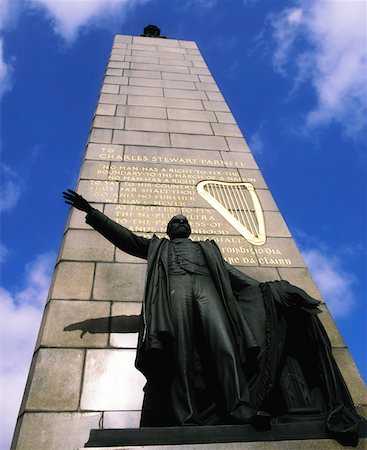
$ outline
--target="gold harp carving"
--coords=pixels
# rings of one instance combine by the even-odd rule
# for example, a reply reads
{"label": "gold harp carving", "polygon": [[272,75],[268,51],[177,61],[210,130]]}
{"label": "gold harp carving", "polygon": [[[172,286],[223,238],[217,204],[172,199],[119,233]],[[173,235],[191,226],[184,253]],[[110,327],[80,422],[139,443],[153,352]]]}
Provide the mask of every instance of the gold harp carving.
{"label": "gold harp carving", "polygon": [[197,185],[197,190],[200,195],[230,223],[247,241],[255,245],[263,245],[266,241],[266,237],[264,216],[262,208],[254,187],[251,183],[247,182],[200,181]]}

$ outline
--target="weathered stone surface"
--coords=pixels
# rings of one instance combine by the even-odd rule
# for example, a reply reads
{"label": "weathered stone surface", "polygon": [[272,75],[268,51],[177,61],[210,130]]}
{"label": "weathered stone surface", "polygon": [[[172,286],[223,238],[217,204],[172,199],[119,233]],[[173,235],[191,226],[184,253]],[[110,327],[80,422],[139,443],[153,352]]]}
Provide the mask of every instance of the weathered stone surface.
{"label": "weathered stone surface", "polygon": [[108,162],[110,161],[114,162],[115,161],[123,161],[123,153],[124,147],[120,145],[116,145],[110,144],[106,145],[102,144],[91,143],[87,145],[87,150],[85,156],[86,159],[104,161]]}
{"label": "weathered stone surface", "polygon": [[201,68],[206,68],[207,66],[205,62],[203,61],[193,61],[192,63],[194,67]]}
{"label": "weathered stone surface", "polygon": [[143,96],[147,96],[162,97],[163,95],[163,88],[153,87],[129,86],[120,86],[120,94],[138,95]]}
{"label": "weathered stone surface", "polygon": [[199,135],[197,136],[185,134],[172,134],[171,137],[172,147],[191,148],[203,149],[214,150],[224,150],[228,149],[228,147],[224,137],[218,136],[203,136]]}
{"label": "weathered stone surface", "polygon": [[33,410],[40,411],[42,410],[53,411],[57,410],[66,411],[76,410],[78,408],[84,356],[84,350],[68,349],[39,349],[35,358],[36,358],[35,367],[25,406],[26,411]]}
{"label": "weathered stone surface", "polygon": [[55,300],[49,302],[47,309],[46,321],[40,343],[41,347],[81,347],[85,348],[96,347],[106,347],[108,343],[108,331],[105,333],[87,333],[81,336],[82,331],[80,328],[72,331],[65,331],[64,328],[79,322],[101,318],[108,318],[110,314],[110,302],[101,302],[68,300]]}
{"label": "weathered stone surface", "polygon": [[163,47],[179,47],[179,41],[172,39],[160,39],[148,37],[145,37],[133,36],[133,44],[150,45],[157,46],[158,48]]}
{"label": "weathered stone surface", "polygon": [[208,100],[204,100],[203,103],[205,109],[208,110],[215,111],[219,111],[230,112],[230,111],[226,103],[222,101],[216,101]]}
{"label": "weathered stone surface", "polygon": [[[137,345],[138,337],[138,332],[133,333],[119,332],[112,332],[110,336],[110,344],[112,347],[136,349]],[[127,316],[140,316],[142,307],[142,303],[124,302],[114,302],[112,305],[112,317]]]}
{"label": "weathered stone surface", "polygon": [[181,120],[195,121],[206,122],[216,122],[216,117],[213,111],[196,111],[184,109],[167,109],[168,119]]}
{"label": "weathered stone surface", "polygon": [[93,291],[93,299],[98,300],[131,301],[140,301],[143,297],[146,268],[141,264],[104,263],[97,263]]}
{"label": "weathered stone surface", "polygon": [[158,118],[165,119],[167,118],[166,109],[157,107],[138,106],[122,105],[118,105],[116,115],[119,116],[135,117],[146,118]]}
{"label": "weathered stone surface", "polygon": [[248,146],[244,138],[242,137],[226,137],[227,142],[229,147],[231,151],[237,151],[235,152],[242,151],[248,151]]}
{"label": "weathered stone surface", "polygon": [[189,53],[185,55],[185,59],[191,61],[204,61],[202,56],[201,56],[199,52],[199,54],[193,54]]}
{"label": "weathered stone surface", "polygon": [[163,77],[162,76],[161,72],[157,71],[141,70],[134,70],[126,69],[123,71],[123,75],[129,77],[133,77],[157,79],[161,79]]}
{"label": "weathered stone surface", "polygon": [[249,276],[255,279],[260,282],[263,282],[279,280],[280,278],[278,271],[274,268],[256,267],[239,267],[240,272],[241,271],[248,276]]}
{"label": "weathered stone surface", "polygon": [[218,92],[219,90],[216,84],[200,82],[201,83],[195,83],[197,90],[199,91],[214,92]]}
{"label": "weathered stone surface", "polygon": [[140,86],[149,87],[149,86],[156,87],[176,89],[180,89],[195,90],[196,88],[194,83],[189,81],[166,80],[162,79],[138,78],[135,77],[130,79],[130,85],[136,86]]}
{"label": "weathered stone surface", "polygon": [[108,68],[106,71],[106,75],[115,76],[122,76],[123,74],[123,69],[117,68]]}
{"label": "weathered stone surface", "polygon": [[133,38],[132,36],[124,35],[116,35],[114,39],[114,44],[128,43],[132,43],[133,42]]}
{"label": "weathered stone surface", "polygon": [[118,105],[118,104],[125,105],[127,100],[127,96],[126,95],[114,94],[102,93],[99,98],[99,103],[104,104],[104,103]]}
{"label": "weathered stone surface", "polygon": [[173,59],[184,59],[184,55],[186,54],[184,50],[182,50],[179,52],[167,52],[163,50],[165,49],[160,49],[155,51],[149,50],[133,49],[132,52],[132,56],[152,57],[156,57],[160,59],[162,58]]}
{"label": "weathered stone surface", "polygon": [[319,317],[327,332],[329,338],[331,342],[332,347],[346,347],[345,343],[336,326],[334,321],[328,309],[325,304],[321,304],[320,308],[323,312],[319,314],[318,318]]}
{"label": "weathered stone surface", "polygon": [[163,72],[185,73],[186,74],[190,73],[189,70],[192,67],[180,66],[157,64],[146,64],[135,62],[131,62],[130,65],[131,65],[131,69],[140,70],[158,71]]}
{"label": "weathered stone surface", "polygon": [[218,122],[223,123],[234,124],[236,123],[235,119],[232,114],[233,113],[228,112],[224,112],[216,111],[215,114],[217,118]]}
{"label": "weathered stone surface", "polygon": [[78,186],[78,193],[82,195],[90,202],[101,203],[101,202],[108,203],[118,203],[118,192],[119,186],[117,182],[111,181],[96,180],[92,179],[93,180],[83,180],[79,181]]}
{"label": "weathered stone surface", "polygon": [[[90,142],[99,143],[111,143],[112,141],[112,129],[93,128],[91,132],[89,140]],[[106,94],[104,95],[108,95],[110,94]]]}
{"label": "weathered stone surface", "polygon": [[362,378],[348,349],[346,348],[333,348],[333,354],[337,364],[342,373],[354,402],[358,404],[367,404],[367,390],[366,385]]}
{"label": "weathered stone surface", "polygon": [[118,94],[119,92],[119,87],[118,85],[108,84],[104,84],[101,89],[102,94],[103,93]]}
{"label": "weathered stone surface", "polygon": [[104,115],[104,116],[108,115],[110,116],[114,116],[116,111],[116,105],[108,104],[98,104],[96,111],[96,114],[100,115]]}
{"label": "weathered stone surface", "polygon": [[303,289],[312,297],[316,299],[321,301],[322,297],[320,292],[308,271],[306,268],[278,268],[279,273],[282,279],[289,281],[290,283]]}
{"label": "weathered stone surface", "polygon": [[203,122],[198,122],[178,120],[173,120],[149,118],[126,118],[126,123],[125,128],[128,130],[151,131],[166,132],[179,133],[202,134],[212,135],[213,131],[209,123]]}
{"label": "weathered stone surface", "polygon": [[191,74],[202,75],[211,75],[210,70],[209,72],[208,68],[191,67],[190,66],[189,71]]}
{"label": "weathered stone surface", "polygon": [[258,246],[256,250],[260,266],[267,267],[305,267],[304,262],[292,238],[286,238],[268,237],[266,243],[262,246]]}
{"label": "weathered stone surface", "polygon": [[180,39],[179,44],[182,48],[191,49],[196,49],[198,48],[195,42],[193,41],[181,40]]}
{"label": "weathered stone surface", "polygon": [[266,189],[257,189],[256,192],[263,210],[266,211],[278,211],[278,209],[270,191]]}
{"label": "weathered stone surface", "polygon": [[124,252],[116,247],[115,254],[115,258],[116,262],[127,263],[142,264],[146,264],[146,262],[145,260],[128,254]]}
{"label": "weathered stone surface", "polygon": [[279,212],[275,212],[265,211],[264,213],[266,232],[267,236],[272,237],[291,237],[291,234],[282,216]]}
{"label": "weathered stone surface", "polygon": [[223,96],[220,92],[217,92],[207,91],[207,95],[209,100],[216,101],[221,101],[225,102],[225,100]]}
{"label": "weathered stone surface", "polygon": [[135,56],[125,56],[125,59],[123,60],[133,63],[144,63],[148,65],[151,64],[159,64],[159,60],[158,57],[150,56],[151,57]]}
{"label": "weathered stone surface", "polygon": [[128,78],[126,77],[118,76],[114,76],[106,75],[104,79],[104,83],[106,84],[119,85],[127,85],[128,83]]}
{"label": "weathered stone surface", "polygon": [[92,286],[94,271],[94,263],[88,262],[76,262],[62,261],[57,265],[54,284],[51,293],[51,299],[73,299],[88,300],[91,295]]}
{"label": "weathered stone surface", "polygon": [[[124,129],[124,118],[122,117],[115,117],[99,115],[96,115],[94,119],[93,126],[96,128],[120,129]],[[109,105],[107,106],[111,106],[113,105]]]}
{"label": "weathered stone surface", "polygon": [[106,67],[111,68],[128,69],[129,69],[130,65],[130,63],[129,62],[117,61],[109,61],[108,66]]}
{"label": "weathered stone surface", "polygon": [[110,161],[91,161],[89,160],[84,162],[81,172],[80,177],[81,179],[96,180],[107,180],[110,166]]}
{"label": "weathered stone surface", "polygon": [[166,98],[154,97],[148,97],[136,96],[128,95],[128,105],[144,106],[148,106],[168,108],[177,108],[195,110],[204,110],[201,100],[183,99]]}
{"label": "weathered stone surface", "polygon": [[162,78],[165,80],[174,80],[196,82],[200,81],[198,75],[193,74],[183,73],[162,72]]}
{"label": "weathered stone surface", "polygon": [[195,62],[192,62],[185,59],[175,59],[163,58],[159,58],[159,63],[161,64],[178,66],[191,67],[195,65]]}
{"label": "weathered stone surface", "polygon": [[199,75],[200,82],[205,83],[213,83],[214,85],[215,81],[213,77],[208,75]]}
{"label": "weathered stone surface", "polygon": [[207,97],[204,91],[193,91],[185,89],[169,89],[165,88],[164,91],[164,96],[168,98],[185,99],[190,99],[207,100]]}
{"label": "weathered stone surface", "polygon": [[88,261],[113,261],[114,257],[114,246],[100,234],[93,230],[68,230],[64,238],[62,251],[61,252],[61,257],[63,260]]}
{"label": "weathered stone surface", "polygon": [[[71,212],[69,217],[69,221],[67,225],[67,228],[71,228],[86,229],[90,230],[91,228],[85,221],[86,213],[75,208],[71,208]],[[103,204],[93,204],[94,208],[99,210],[99,211],[103,212]]]}
{"label": "weathered stone surface", "polygon": [[238,126],[234,124],[213,123],[212,125],[214,132],[215,135],[224,136],[238,137],[242,137],[242,134]]}
{"label": "weathered stone surface", "polygon": [[119,144],[132,145],[143,145],[162,146],[164,147],[169,145],[169,137],[168,133],[153,132],[143,131],[127,131],[115,130],[113,138],[113,143]]}
{"label": "weathered stone surface", "polygon": [[11,448],[14,450],[52,450],[73,449],[82,448],[89,437],[90,430],[97,428],[101,417],[101,413],[75,413],[59,412],[57,413],[26,413],[21,420],[21,428],[18,439],[13,441]]}
{"label": "weathered stone surface", "polygon": [[81,409],[94,410],[98,411],[103,410],[138,410],[141,408],[143,393],[142,389],[145,383],[145,379],[141,373],[134,368],[135,350],[95,350],[87,350],[85,369],[81,400]]}
{"label": "weathered stone surface", "polygon": [[109,411],[104,413],[104,418],[103,425],[104,423],[104,428],[109,429],[118,428],[116,429],[127,428],[139,428],[140,424],[140,420],[141,412],[139,411]]}

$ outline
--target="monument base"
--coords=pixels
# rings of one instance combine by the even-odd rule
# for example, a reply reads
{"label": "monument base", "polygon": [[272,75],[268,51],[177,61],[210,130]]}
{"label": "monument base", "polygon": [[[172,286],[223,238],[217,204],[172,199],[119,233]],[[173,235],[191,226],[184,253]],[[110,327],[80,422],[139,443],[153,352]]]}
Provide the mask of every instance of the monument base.
{"label": "monument base", "polygon": [[[131,429],[91,429],[90,437],[84,448],[92,448],[119,448],[147,446],[186,445],[193,444],[193,449],[198,447],[194,444],[247,443],[283,441],[330,440],[330,436],[325,432],[325,423],[320,421],[312,421],[300,423],[283,423],[273,424],[270,430],[256,430],[250,425],[228,425],[204,426],[158,427]],[[360,426],[360,444],[357,448],[365,448],[366,442],[363,438],[367,438],[367,422],[361,421]],[[240,445],[232,448],[250,449],[259,447],[249,447]],[[341,448],[340,444],[335,441],[335,448]],[[331,448],[329,444],[326,448]]]}

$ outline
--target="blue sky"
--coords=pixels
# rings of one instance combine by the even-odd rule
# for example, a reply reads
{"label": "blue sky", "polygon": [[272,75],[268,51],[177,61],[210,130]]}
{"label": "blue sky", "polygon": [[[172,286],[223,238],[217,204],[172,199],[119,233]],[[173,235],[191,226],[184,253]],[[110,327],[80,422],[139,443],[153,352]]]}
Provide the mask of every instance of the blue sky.
{"label": "blue sky", "polygon": [[294,236],[363,375],[367,379],[366,337],[367,319],[366,294],[366,151],[367,141],[366,116],[366,2],[350,0],[291,0],[287,1],[229,0],[1,0],[0,9],[1,183],[1,238],[0,339],[2,344],[0,363],[0,421],[6,429],[0,448],[5,449],[12,433],[57,252],[60,244],[68,210],[61,200],[60,191],[75,185],[83,152],[114,34],[138,35],[149,22],[158,25],[169,38],[195,40],[233,113]]}

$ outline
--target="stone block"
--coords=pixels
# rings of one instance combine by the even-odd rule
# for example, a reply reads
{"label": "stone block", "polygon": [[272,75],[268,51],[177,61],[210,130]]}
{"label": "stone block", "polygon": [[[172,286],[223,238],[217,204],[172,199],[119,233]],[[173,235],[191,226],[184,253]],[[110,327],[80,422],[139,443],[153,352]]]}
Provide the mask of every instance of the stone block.
{"label": "stone block", "polygon": [[[138,340],[138,332],[129,333],[123,332],[123,325],[119,326],[118,320],[126,316],[140,316],[142,308],[142,303],[124,302],[114,302],[112,305],[112,321],[114,321],[114,326],[111,325],[110,345],[113,347],[124,348],[136,349]],[[115,330],[119,328],[119,331]]]}
{"label": "stone block", "polygon": [[160,79],[163,77],[162,76],[161,72],[157,71],[141,70],[133,70],[125,69],[123,73],[124,76],[129,77],[135,77],[151,79]]}
{"label": "stone block", "polygon": [[165,87],[164,92],[164,96],[170,98],[187,99],[206,100],[207,98],[205,92],[199,91],[194,91],[182,89],[166,89]]}
{"label": "stone block", "polygon": [[130,255],[129,254],[124,252],[116,247],[115,252],[115,260],[116,262],[125,263],[142,264],[146,264],[146,260]]}
{"label": "stone block", "polygon": [[106,75],[104,79],[104,84],[121,85],[127,85],[129,80],[128,77],[124,76],[112,76]]}
{"label": "stone block", "polygon": [[108,174],[110,165],[110,161],[95,161],[85,160],[81,170],[80,177],[81,179],[104,180],[108,180]]}
{"label": "stone block", "polygon": [[230,111],[227,105],[224,101],[218,101],[204,100],[203,103],[204,107],[206,110],[215,111],[219,111],[230,112]]}
{"label": "stone block", "polygon": [[[118,129],[123,129],[124,127],[124,118],[122,117],[115,117],[100,115],[96,115],[93,122],[93,127],[97,128]],[[107,106],[111,106],[113,105],[109,105]]]}
{"label": "stone block", "polygon": [[132,62],[131,64],[130,62],[131,68],[131,69],[142,70],[156,71],[165,72],[183,73],[187,74],[191,72],[189,72],[189,67],[183,66],[166,65],[160,64],[150,64],[136,63]]}
{"label": "stone block", "polygon": [[[221,152],[222,156],[224,160],[227,164],[228,166],[232,166],[232,164],[235,166],[240,168],[243,167],[247,169],[258,169],[258,167],[251,153],[247,153],[243,152],[239,153],[229,153]],[[244,177],[246,178],[247,177],[246,173],[244,173]],[[240,173],[242,177],[242,170],[240,170]],[[232,163],[231,165],[229,164]]]}
{"label": "stone block", "polygon": [[95,180],[81,180],[78,184],[78,192],[85,197],[88,201],[98,203],[118,203],[118,183],[113,181]]}
{"label": "stone block", "polygon": [[198,49],[198,48],[195,42],[193,41],[181,40],[180,39],[179,44],[182,48],[191,49]]}
{"label": "stone block", "polygon": [[193,61],[192,63],[194,67],[201,68],[206,68],[207,66],[205,62],[203,61]]}
{"label": "stone block", "polygon": [[256,192],[263,210],[266,211],[278,211],[278,209],[273,197],[270,191],[266,189],[257,189]]}
{"label": "stone block", "polygon": [[35,357],[35,366],[25,406],[26,411],[34,410],[39,411],[45,410],[50,411],[72,411],[78,409],[84,357],[84,351],[76,349],[39,349]]}
{"label": "stone block", "polygon": [[279,212],[269,211],[264,211],[264,215],[265,223],[266,233],[268,237],[291,237],[291,234],[282,216]]}
{"label": "stone block", "polygon": [[92,285],[94,273],[94,263],[86,262],[72,262],[67,261],[58,263],[56,270],[55,279],[51,293],[51,299],[73,299],[88,300],[91,295]]}
{"label": "stone block", "polygon": [[115,35],[114,42],[114,44],[119,44],[123,43],[124,44],[128,44],[133,42],[133,38],[132,36],[124,35]]}
{"label": "stone block", "polygon": [[[239,171],[241,176],[241,180],[245,182],[249,182],[253,184],[255,188],[260,190],[267,189],[266,183],[265,182],[260,171],[255,169],[240,169]],[[236,162],[230,161],[227,163],[231,164],[227,167],[236,167],[240,164],[242,168],[247,162],[246,159]],[[261,195],[266,198],[266,194],[261,191],[259,195]]]}
{"label": "stone block", "polygon": [[116,111],[116,105],[110,104],[98,104],[96,111],[96,114],[100,115],[104,115],[104,116],[108,115],[110,116],[114,116]]}
{"label": "stone block", "polygon": [[[126,43],[113,43],[112,49],[126,49],[128,48],[128,44]],[[130,46],[129,47],[130,49]]]}
{"label": "stone block", "polygon": [[156,54],[152,52],[151,56],[147,57],[139,56],[125,56],[125,61],[127,61],[133,63],[143,63],[148,65],[151,64],[158,64],[159,62],[158,57],[154,56],[152,56]]}
{"label": "stone block", "polygon": [[[149,44],[145,43],[147,44],[130,44],[129,47],[132,50],[138,50],[155,52],[158,51],[157,46],[155,45]],[[176,47],[178,50],[180,49]],[[166,49],[165,50],[166,52]]]}
{"label": "stone block", "polygon": [[[91,229],[90,225],[86,224],[85,220],[85,216],[86,216],[85,212],[75,209],[77,208],[72,208],[71,210],[70,219],[68,225],[69,228],[83,229],[87,229],[89,230]],[[94,208],[99,210],[99,211],[103,212],[103,204],[93,204]]]}
{"label": "stone block", "polygon": [[201,100],[181,99],[166,98],[154,97],[148,97],[136,96],[128,95],[128,104],[131,105],[139,106],[171,108],[177,108],[195,110],[204,110]]}
{"label": "stone block", "polygon": [[174,80],[183,81],[198,82],[199,80],[198,75],[185,73],[176,73],[166,72],[162,72],[162,78],[166,80]]}
{"label": "stone block", "polygon": [[189,60],[190,61],[204,61],[204,60],[200,53],[198,54],[189,54],[189,53],[185,55],[185,59]]}
{"label": "stone block", "polygon": [[262,246],[257,246],[256,250],[260,265],[263,267],[284,267],[288,268],[293,267],[306,267],[300,253],[292,238],[286,238],[268,237],[265,244]]}
{"label": "stone block", "polygon": [[195,84],[189,81],[167,80],[162,79],[140,78],[131,78],[130,83],[128,84],[135,86],[147,86],[166,88],[178,89],[195,90]]}
{"label": "stone block", "polygon": [[129,86],[128,86],[120,86],[120,94],[138,95],[143,96],[163,97],[163,92],[162,88],[152,87]]}
{"label": "stone block", "polygon": [[203,122],[198,122],[178,120],[166,120],[151,118],[127,118],[125,128],[128,130],[153,131],[163,132],[170,133],[185,133],[206,135],[213,135],[212,129],[209,123]]}
{"label": "stone block", "polygon": [[187,49],[187,53],[189,54],[193,54],[194,56],[194,54],[199,55],[201,54],[199,50],[197,49]]}
{"label": "stone block", "polygon": [[216,84],[200,82],[201,83],[195,83],[197,90],[202,91],[215,92],[219,92],[219,89]]}
{"label": "stone block", "polygon": [[132,51],[129,49],[125,48],[121,48],[113,46],[112,48],[111,55],[111,56],[118,55],[131,55]]}
{"label": "stone block", "polygon": [[118,94],[119,92],[119,87],[118,85],[108,84],[104,84],[101,89],[101,93]]}
{"label": "stone block", "polygon": [[[90,142],[99,143],[111,143],[112,139],[112,130],[110,129],[93,128],[91,131],[89,140]],[[107,95],[109,94],[104,94]]]}
{"label": "stone block", "polygon": [[[80,347],[84,348],[97,347],[106,347],[108,344],[108,327],[110,312],[110,302],[79,301],[73,300],[55,300],[49,302],[47,312],[45,324],[40,343],[41,347]],[[102,332],[102,328],[93,326],[93,323],[86,324],[84,329],[82,325],[77,328],[77,322],[89,321],[101,318],[105,318],[107,327],[105,332]],[[75,330],[65,331],[64,328],[73,325],[75,326]],[[94,332],[87,332],[82,336],[83,329],[92,331]]]}
{"label": "stone block", "polygon": [[99,103],[101,104],[105,103],[109,104],[120,105],[118,104],[125,105],[126,103],[127,97],[126,95],[114,94],[102,93],[99,98]]}
{"label": "stone block", "polygon": [[235,118],[233,117],[232,113],[228,112],[222,112],[217,111],[215,114],[217,118],[217,121],[220,123],[236,124]]}
{"label": "stone block", "polygon": [[106,75],[113,76],[115,76],[122,77],[123,73],[123,69],[119,68],[108,68],[106,71]]}
{"label": "stone block", "polygon": [[81,402],[81,408],[88,410],[106,410],[110,411],[117,410],[139,410],[142,404],[143,394],[142,389],[146,382],[144,376],[134,368],[135,350],[100,350],[94,349],[87,351],[82,393]]}
{"label": "stone block", "polygon": [[205,83],[213,83],[214,85],[215,81],[213,77],[209,75],[199,75],[200,82]]}
{"label": "stone block", "polygon": [[96,270],[93,292],[93,298],[97,300],[130,301],[141,301],[143,297],[145,280],[145,275],[146,269],[144,265],[140,264],[105,263],[97,263]]}
{"label": "stone block", "polygon": [[165,147],[170,145],[168,133],[151,132],[145,131],[127,131],[117,130],[114,132],[113,143],[117,144],[134,145],[149,145],[161,147],[161,146]]}
{"label": "stone block", "polygon": [[111,162],[118,161],[123,161],[123,151],[124,147],[119,145],[115,145],[109,144],[107,145],[91,143],[87,145],[87,150],[85,155],[85,159],[104,161],[106,162],[113,161]]}
{"label": "stone block", "polygon": [[244,138],[242,137],[226,137],[227,142],[229,147],[231,151],[249,151],[249,148]]}
{"label": "stone block", "polygon": [[120,62],[130,62],[126,59],[129,58],[130,58],[130,56],[120,55],[122,54],[111,53],[110,57],[109,58],[109,62],[115,61]]}
{"label": "stone block", "polygon": [[117,428],[117,429],[126,428],[140,428],[140,423],[141,411],[106,411],[104,414],[104,418],[103,422],[104,428],[108,429],[112,429]]}
{"label": "stone block", "polygon": [[289,281],[290,283],[303,289],[312,297],[316,299],[321,301],[323,300],[320,292],[307,269],[305,268],[277,268],[282,280],[283,279]]}
{"label": "stone block", "polygon": [[148,118],[158,118],[163,119],[167,118],[166,109],[157,107],[142,106],[122,105],[118,105],[116,113],[117,116],[137,117]]}
{"label": "stone block", "polygon": [[184,109],[167,109],[168,119],[179,120],[199,121],[202,122],[216,122],[216,117],[213,111],[196,111]]}
{"label": "stone block", "polygon": [[185,60],[184,55],[186,55],[185,51],[180,49],[180,52],[164,51],[162,50],[164,49],[159,49],[159,50],[155,52],[143,50],[133,50],[132,54],[134,55],[132,56],[138,56],[149,57],[151,56],[159,58],[159,60],[162,59]]}
{"label": "stone block", "polygon": [[130,68],[130,64],[129,62],[117,61],[109,61],[108,64],[108,68],[115,68],[124,69],[128,69]]}
{"label": "stone block", "polygon": [[329,338],[331,342],[332,347],[347,347],[341,335],[338,330],[334,321],[328,309],[325,304],[321,304],[319,308],[323,311],[318,316],[324,326]]}
{"label": "stone block", "polygon": [[190,67],[189,69],[189,73],[199,75],[212,75],[207,67],[203,68],[195,67]]}
{"label": "stone block", "polygon": [[109,241],[96,231],[92,230],[68,230],[64,238],[61,254],[61,258],[64,260],[87,261],[113,261],[114,257],[114,246]]}
{"label": "stone block", "polygon": [[213,123],[212,125],[213,129],[215,135],[224,136],[238,137],[242,137],[242,134],[239,128],[236,124]]}
{"label": "stone block", "polygon": [[355,404],[367,404],[367,390],[366,385],[362,378],[348,349],[346,348],[334,348],[333,353],[334,357],[348,387],[350,393],[353,399]]}
{"label": "stone block", "polygon": [[216,101],[222,101],[224,102],[225,100],[223,96],[220,92],[207,91],[207,96],[209,100]]}
{"label": "stone block", "polygon": [[98,412],[88,413],[76,413],[58,412],[56,413],[26,413],[21,420],[21,428],[17,440],[12,443],[11,450],[52,450],[73,449],[82,448],[89,437],[90,429],[97,429],[102,414]]}
{"label": "stone block", "polygon": [[172,134],[171,137],[172,147],[191,148],[203,149],[214,150],[227,150],[228,148],[227,144],[224,138],[220,136],[208,136],[181,134]]}
{"label": "stone block", "polygon": [[157,48],[164,47],[162,48],[169,47],[179,47],[179,41],[172,39],[161,39],[146,37],[141,37],[133,36],[133,44],[136,45],[136,44],[147,45],[157,46]]}
{"label": "stone block", "polygon": [[181,66],[186,67],[191,67],[195,64],[194,63],[185,59],[177,59],[163,58],[159,58],[159,63],[162,64],[167,65],[171,65],[177,67]]}

